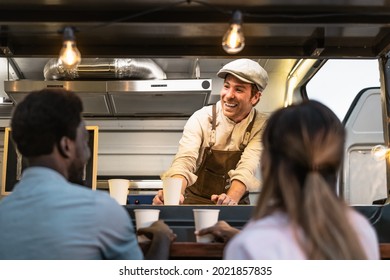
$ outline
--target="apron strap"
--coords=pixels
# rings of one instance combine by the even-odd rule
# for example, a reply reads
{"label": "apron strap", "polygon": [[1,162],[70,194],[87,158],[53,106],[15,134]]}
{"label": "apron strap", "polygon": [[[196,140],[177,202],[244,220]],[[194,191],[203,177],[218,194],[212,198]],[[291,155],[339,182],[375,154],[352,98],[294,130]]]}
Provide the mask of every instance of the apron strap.
{"label": "apron strap", "polygon": [[254,123],[256,119],[256,110],[254,110],[254,115],[252,120],[248,126],[244,135],[243,141],[240,145],[240,150],[243,151],[248,144],[251,133],[251,131],[253,127]]}
{"label": "apron strap", "polygon": [[216,106],[217,105],[213,104],[212,109],[212,128],[210,137],[209,146],[210,148],[215,144],[216,140]]}
{"label": "apron strap", "polygon": [[[248,126],[244,135],[244,137],[242,142],[240,145],[240,150],[243,151],[248,144],[252,129],[256,119],[257,112],[255,109],[254,114],[254,115],[252,120]],[[216,140],[216,104],[213,104],[212,107],[212,128],[210,136],[209,144],[209,148],[210,148],[215,144]]]}

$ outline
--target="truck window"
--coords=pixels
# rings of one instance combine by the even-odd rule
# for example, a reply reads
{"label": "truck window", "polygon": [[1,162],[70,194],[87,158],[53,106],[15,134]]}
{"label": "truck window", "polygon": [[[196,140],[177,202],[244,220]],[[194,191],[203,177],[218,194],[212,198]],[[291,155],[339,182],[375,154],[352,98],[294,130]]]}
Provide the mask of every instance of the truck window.
{"label": "truck window", "polygon": [[340,59],[329,59],[319,70],[308,83],[306,87],[307,95],[309,99],[315,99],[325,104],[332,109],[341,120],[343,120],[351,104],[355,97],[362,89],[370,87],[380,87],[379,67],[378,60],[374,59],[356,59],[352,60]]}

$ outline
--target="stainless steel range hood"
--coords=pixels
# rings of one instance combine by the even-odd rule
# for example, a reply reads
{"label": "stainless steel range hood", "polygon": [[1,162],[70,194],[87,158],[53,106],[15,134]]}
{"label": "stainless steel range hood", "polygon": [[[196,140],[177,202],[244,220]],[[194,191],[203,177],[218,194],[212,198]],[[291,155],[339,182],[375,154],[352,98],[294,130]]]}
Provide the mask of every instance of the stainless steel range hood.
{"label": "stainless steel range hood", "polygon": [[178,79],[176,80],[156,80],[84,81],[40,81],[30,80],[4,81],[4,87],[5,91],[12,101],[16,104],[22,100],[30,91],[46,88],[64,88],[73,91],[80,96],[83,102],[85,116],[142,117],[152,116],[185,117],[189,116],[196,110],[207,104],[212,88],[212,79]]}

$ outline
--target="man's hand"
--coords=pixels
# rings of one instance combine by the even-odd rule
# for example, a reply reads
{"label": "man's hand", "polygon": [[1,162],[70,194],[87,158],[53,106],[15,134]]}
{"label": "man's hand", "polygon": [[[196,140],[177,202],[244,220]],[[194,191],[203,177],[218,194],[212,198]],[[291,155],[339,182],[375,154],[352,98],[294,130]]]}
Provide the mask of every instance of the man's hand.
{"label": "man's hand", "polygon": [[220,220],[222,221],[219,221],[213,226],[206,228],[202,229],[194,233],[200,236],[208,234],[212,234],[218,242],[227,242],[234,236],[241,231],[235,228],[230,226],[229,224],[224,221]]}
{"label": "man's hand", "polygon": [[217,205],[236,205],[239,203],[232,198],[231,197],[224,193],[221,193],[223,194],[217,195],[215,194],[211,196],[211,200]]}
{"label": "man's hand", "polygon": [[144,235],[151,240],[158,235],[166,237],[166,239],[170,241],[168,242],[173,242],[176,238],[177,237],[169,227],[162,220],[158,220],[150,225],[149,227],[141,228],[137,230],[137,234],[140,235]]}
{"label": "man's hand", "polygon": [[140,235],[144,235],[152,241],[148,250],[145,254],[145,259],[153,260],[160,259],[168,259],[170,254],[170,247],[172,242],[176,239],[176,235],[162,220],[158,220],[148,227],[138,229],[137,234]]}
{"label": "man's hand", "polygon": [[215,194],[211,196],[211,200],[217,205],[237,205],[240,200],[245,193],[246,189],[245,185],[240,181],[238,180],[232,180],[230,187],[227,192],[227,194],[223,193],[219,195]]}
{"label": "man's hand", "polygon": [[159,190],[153,199],[153,200],[152,204],[155,205],[162,205],[164,204],[163,199],[163,190]]}
{"label": "man's hand", "polygon": [[[153,199],[152,204],[153,205],[163,205],[164,203],[164,201],[163,190],[159,190]],[[184,200],[184,197],[181,193],[180,195],[180,199],[179,203],[182,204],[183,204]]]}

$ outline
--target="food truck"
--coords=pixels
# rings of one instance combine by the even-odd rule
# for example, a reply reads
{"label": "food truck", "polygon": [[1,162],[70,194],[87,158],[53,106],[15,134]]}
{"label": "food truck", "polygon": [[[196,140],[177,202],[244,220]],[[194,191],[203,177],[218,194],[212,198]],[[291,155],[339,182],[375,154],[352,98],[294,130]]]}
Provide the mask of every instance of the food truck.
{"label": "food truck", "polygon": [[[130,181],[129,191],[126,208],[134,219],[133,210],[138,207],[153,208],[151,201],[156,192],[162,188],[161,175],[170,165],[178,147],[185,123],[196,110],[218,102],[223,80],[215,75],[222,66],[237,58],[250,58],[257,62],[268,72],[269,82],[256,108],[269,115],[276,109],[314,96],[308,85],[332,62],[373,62],[374,73],[366,67],[362,69],[364,76],[378,75],[378,82],[355,91],[347,106],[348,110],[340,117],[347,130],[344,162],[338,179],[338,194],[367,216],[376,228],[381,243],[390,242],[389,179],[390,162],[388,156],[390,107],[390,64],[387,57],[390,47],[390,4],[386,1],[303,1],[297,0],[228,2],[215,0],[201,1],[140,1],[105,0],[83,1],[65,0],[60,2],[47,0],[27,1],[2,0],[0,4],[0,94],[2,101],[0,108],[1,196],[9,195],[19,178],[24,166],[10,139],[10,120],[13,108],[31,91],[46,88],[63,88],[71,90],[81,97],[84,107],[84,116],[90,135],[91,158],[86,168],[86,184],[90,189],[108,191],[108,179],[122,178]],[[179,242],[193,242],[192,206],[158,206],[162,216],[177,233]],[[221,217],[240,229],[250,217],[252,208],[262,188],[250,192],[251,206],[221,207]],[[75,41],[81,56],[80,64],[70,70],[64,70],[58,59],[67,28],[71,28],[71,36]],[[340,84],[357,83],[359,78],[348,80],[354,69],[340,71],[322,84],[324,88],[331,85],[333,105],[344,101]],[[244,39],[239,51],[226,48],[225,34],[233,23],[238,25]],[[185,257],[189,253],[176,252],[178,257]],[[390,256],[383,248],[383,259]],[[321,98],[327,101],[329,92]]]}

